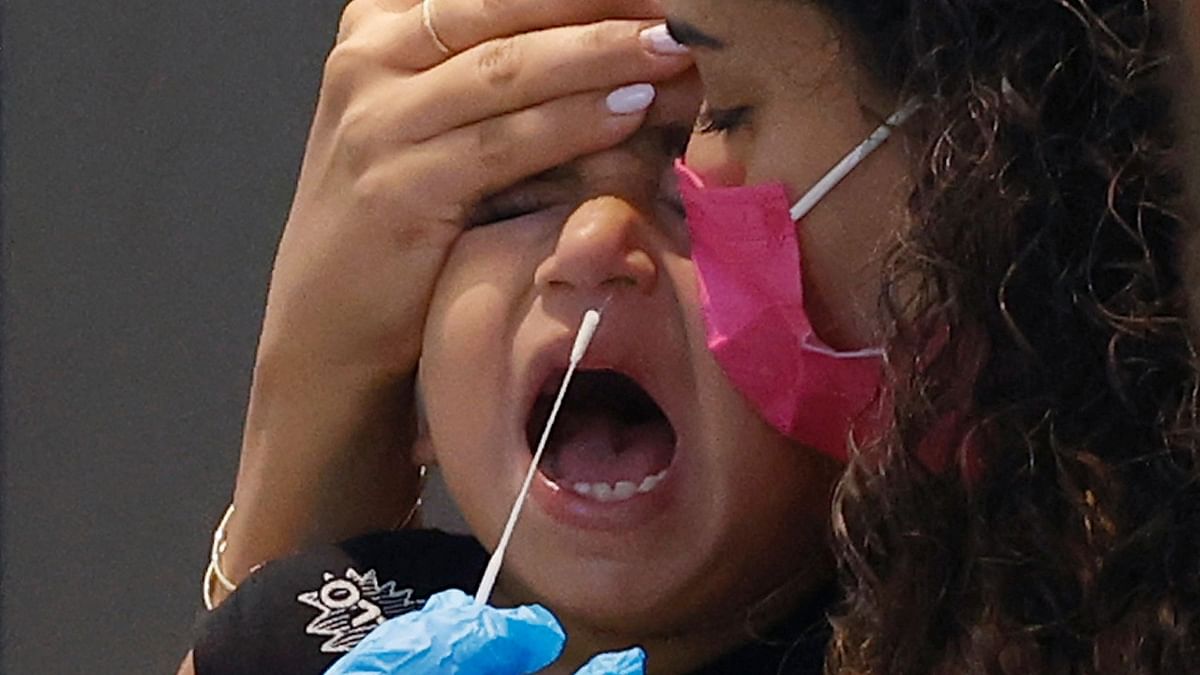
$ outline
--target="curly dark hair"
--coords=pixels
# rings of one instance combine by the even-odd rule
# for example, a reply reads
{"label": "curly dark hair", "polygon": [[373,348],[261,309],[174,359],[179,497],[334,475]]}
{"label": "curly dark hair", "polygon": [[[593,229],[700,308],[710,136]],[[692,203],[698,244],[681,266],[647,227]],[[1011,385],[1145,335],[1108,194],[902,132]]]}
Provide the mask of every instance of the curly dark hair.
{"label": "curly dark hair", "polygon": [[1164,7],[1145,0],[818,0],[858,39],[860,53],[901,96],[923,102],[907,141],[914,149],[912,225],[889,255],[881,303],[889,324],[888,366],[896,423],[885,439],[857,454],[840,485],[834,503],[834,532],[846,594],[835,618],[829,671],[899,675],[931,673],[1180,673],[1200,665],[1200,435],[1197,422],[1198,359],[1189,325],[1181,262],[1185,229],[1167,86]]}

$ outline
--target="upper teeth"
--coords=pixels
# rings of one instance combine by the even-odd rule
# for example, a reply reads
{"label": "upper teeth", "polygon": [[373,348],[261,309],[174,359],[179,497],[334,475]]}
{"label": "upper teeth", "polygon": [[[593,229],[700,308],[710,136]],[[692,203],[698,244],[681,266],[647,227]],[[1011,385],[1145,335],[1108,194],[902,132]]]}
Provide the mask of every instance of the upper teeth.
{"label": "upper teeth", "polygon": [[657,474],[645,477],[640,484],[630,481],[623,481],[612,484],[602,482],[592,483],[580,482],[570,486],[573,492],[600,502],[618,502],[627,501],[639,494],[645,494],[654,490],[665,478],[667,474],[667,469]]}

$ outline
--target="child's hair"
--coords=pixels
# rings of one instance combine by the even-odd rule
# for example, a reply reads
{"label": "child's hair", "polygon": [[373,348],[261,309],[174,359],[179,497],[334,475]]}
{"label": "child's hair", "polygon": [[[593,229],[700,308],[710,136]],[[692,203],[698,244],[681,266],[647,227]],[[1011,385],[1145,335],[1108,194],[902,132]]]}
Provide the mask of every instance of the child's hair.
{"label": "child's hair", "polygon": [[[1170,128],[1162,6],[1145,0],[819,0],[856,38],[854,46],[881,78],[924,103],[909,140],[917,143],[910,208],[913,225],[889,257],[882,302],[889,325],[889,371],[894,389],[895,426],[877,448],[865,448],[849,468],[835,499],[834,528],[847,594],[835,622],[830,669],[862,673],[1186,673],[1200,663],[1200,476],[1197,424],[1197,354],[1186,320],[1186,293],[1180,268],[1185,225]],[[929,437],[960,449],[947,467],[928,461]]]}

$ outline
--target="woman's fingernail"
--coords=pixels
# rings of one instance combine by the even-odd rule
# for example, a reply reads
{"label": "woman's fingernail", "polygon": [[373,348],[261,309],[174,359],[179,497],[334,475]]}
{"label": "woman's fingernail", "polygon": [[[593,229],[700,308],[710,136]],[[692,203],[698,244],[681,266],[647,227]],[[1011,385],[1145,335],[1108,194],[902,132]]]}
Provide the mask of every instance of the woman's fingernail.
{"label": "woman's fingernail", "polygon": [[620,115],[637,113],[647,110],[655,99],[656,91],[652,84],[634,84],[617,89],[608,95],[606,102],[607,107],[612,113]]}
{"label": "woman's fingernail", "polygon": [[641,31],[640,36],[641,42],[648,51],[661,55],[677,55],[690,53],[688,47],[678,42],[672,37],[665,24],[659,24]]}

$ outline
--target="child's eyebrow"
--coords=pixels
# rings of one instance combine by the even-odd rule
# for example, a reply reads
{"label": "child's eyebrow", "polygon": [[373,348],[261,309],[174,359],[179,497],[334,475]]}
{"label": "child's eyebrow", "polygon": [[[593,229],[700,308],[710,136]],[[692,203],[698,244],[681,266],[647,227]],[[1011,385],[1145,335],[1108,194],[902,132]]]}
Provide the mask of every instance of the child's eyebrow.
{"label": "child's eyebrow", "polygon": [[576,162],[572,162],[553,167],[505,189],[501,193],[517,188],[528,183],[578,183],[582,181],[583,177]]}
{"label": "child's eyebrow", "polygon": [[[561,190],[563,194],[585,193],[590,179],[586,168],[589,155],[550,168],[488,195],[476,204],[476,213],[483,207],[532,190],[543,194],[549,190]],[[667,161],[675,160],[683,155],[691,134],[691,125],[671,121],[664,123],[658,123],[645,129],[618,147],[633,151],[640,157],[651,155]]]}

